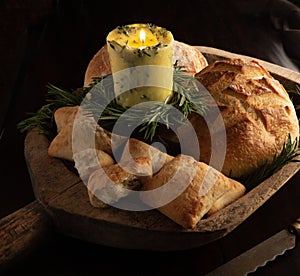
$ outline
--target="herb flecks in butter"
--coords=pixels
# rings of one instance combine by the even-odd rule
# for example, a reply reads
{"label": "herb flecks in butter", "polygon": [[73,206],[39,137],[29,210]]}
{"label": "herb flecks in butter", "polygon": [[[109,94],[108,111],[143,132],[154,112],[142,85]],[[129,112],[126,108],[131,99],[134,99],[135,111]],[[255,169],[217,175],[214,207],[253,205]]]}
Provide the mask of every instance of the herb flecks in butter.
{"label": "herb flecks in butter", "polygon": [[[173,78],[172,79],[173,61],[173,49],[174,39],[172,33],[164,28],[151,24],[129,24],[131,25],[120,26],[110,32],[107,37],[108,51],[114,82],[116,95],[118,103],[124,107],[129,107],[146,100],[146,99],[154,101],[164,102],[168,96],[172,94]],[[129,88],[127,92],[122,89],[125,85],[121,85],[120,74],[114,74],[121,71],[126,75],[127,70],[136,67],[143,68],[134,77],[140,85],[133,94]],[[160,67],[161,73],[152,72],[151,83],[156,85],[146,85],[148,76],[141,72],[146,70],[147,65]],[[150,72],[153,69],[148,67]],[[142,94],[146,97],[141,97]]]}

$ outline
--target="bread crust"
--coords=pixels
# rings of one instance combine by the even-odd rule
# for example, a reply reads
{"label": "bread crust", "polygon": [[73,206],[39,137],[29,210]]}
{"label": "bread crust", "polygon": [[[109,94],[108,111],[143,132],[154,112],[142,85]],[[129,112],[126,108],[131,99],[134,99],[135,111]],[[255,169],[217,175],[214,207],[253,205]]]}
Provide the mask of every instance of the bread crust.
{"label": "bread crust", "polygon": [[[122,138],[112,134],[112,133],[104,129],[97,124],[95,125],[94,119],[90,117],[82,117],[82,121],[80,118],[77,122],[76,132],[75,134],[77,138],[76,143],[77,147],[76,148],[77,151],[83,153],[83,151],[92,149],[94,146],[98,152],[97,153],[99,160],[105,155],[104,152],[108,155],[113,156],[111,143],[112,135],[117,143],[118,143],[118,137],[120,141]],[[54,117],[57,128],[57,135],[51,142],[48,149],[48,153],[50,156],[65,159],[70,161],[74,161],[73,150],[73,143],[72,139],[74,122],[79,110],[79,106],[75,106],[71,107],[63,107],[56,110],[54,114]],[[86,134],[95,132],[95,143],[93,146],[93,140]],[[91,128],[95,127],[95,129]],[[106,160],[109,158],[105,158]]]}
{"label": "bread crust", "polygon": [[[142,184],[140,180],[139,175],[145,173],[146,169],[150,175],[152,171],[150,159],[146,158],[138,158],[134,160],[134,162],[123,163],[122,166],[118,164],[109,165],[95,171],[91,174],[89,178],[87,187],[89,199],[91,203],[94,207],[103,208],[109,207],[109,205],[114,203],[125,197],[129,194],[130,190],[139,190]],[[105,202],[101,200],[102,198]]]}
{"label": "bread crust", "polygon": [[232,181],[231,182],[232,185],[230,186],[228,191],[223,194],[220,198],[215,201],[213,205],[209,210],[206,215],[209,216],[210,216],[229,205],[241,197],[245,194],[246,190],[245,186],[239,182],[235,181],[236,182]]}
{"label": "bread crust", "polygon": [[[219,107],[225,126],[227,139],[226,143],[219,142],[219,146],[226,147],[226,154],[222,172],[228,176],[234,177],[238,177],[250,174],[267,161],[273,159],[274,155],[280,152],[289,135],[291,135],[292,141],[299,137],[299,125],[294,106],[288,94],[282,85],[270,75],[268,71],[255,61],[246,61],[239,59],[232,60],[222,60],[214,62],[195,75],[195,76],[207,89],[213,97]],[[191,118],[191,122],[197,134],[200,146],[200,160],[209,164],[211,152],[211,136],[209,131],[203,118],[194,114]]]}
{"label": "bread crust", "polygon": [[77,114],[78,110],[78,105],[73,107],[62,107],[56,110],[54,114],[55,124],[56,122],[57,130],[58,134],[56,136],[51,142],[49,146],[48,151],[49,156],[66,159],[66,160],[73,161],[72,139],[72,135],[74,120]]}
{"label": "bread crust", "polygon": [[[122,153],[120,163],[126,163],[130,161],[130,160],[134,160],[138,158],[148,158],[151,162],[152,174],[156,173],[161,169],[163,165],[167,163],[174,158],[173,156],[169,155],[150,145],[146,143],[134,138],[130,138],[127,142]],[[147,176],[146,172],[144,175]]]}
{"label": "bread crust", "polygon": [[[179,187],[177,186],[187,185],[181,193],[173,200],[157,208],[162,213],[177,223],[185,228],[194,228],[201,218],[211,209],[215,202],[227,192],[233,191],[237,185],[243,185],[229,178],[213,168],[202,162],[198,162],[192,157],[185,155],[179,155],[163,166],[163,168],[155,175],[152,178],[142,179],[143,185],[142,190],[147,191],[161,187],[167,183],[173,184],[175,189],[167,192],[171,193]],[[147,193],[141,193],[141,199],[150,206],[156,206],[159,199],[159,196]],[[176,172],[180,171],[180,179],[173,176]],[[169,194],[164,194],[163,197],[164,201]]]}

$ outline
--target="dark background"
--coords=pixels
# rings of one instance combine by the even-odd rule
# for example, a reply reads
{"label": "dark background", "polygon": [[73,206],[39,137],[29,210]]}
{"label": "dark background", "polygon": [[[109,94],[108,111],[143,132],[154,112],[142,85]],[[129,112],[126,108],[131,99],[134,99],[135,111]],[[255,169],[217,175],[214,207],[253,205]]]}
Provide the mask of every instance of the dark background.
{"label": "dark background", "polygon": [[[105,43],[106,35],[117,26],[138,22],[151,23],[164,27],[171,31],[175,39],[193,45],[209,46],[266,60],[296,71],[300,70],[300,55],[298,51],[300,43],[300,28],[299,1],[271,1],[267,0],[255,1],[212,0],[184,1],[106,1],[104,6],[101,1],[8,0],[0,2],[0,57],[1,61],[0,90],[1,95],[0,106],[0,143],[1,163],[0,218],[5,216],[21,208],[35,199],[23,154],[25,134],[21,134],[16,127],[17,123],[27,117],[29,112],[34,112],[43,104],[46,91],[46,85],[50,83],[68,90],[82,86],[86,67],[93,56]],[[45,275],[78,275],[94,270],[98,261],[105,271],[115,270],[118,274],[127,273],[134,275],[148,275],[144,268],[151,264],[151,276],[156,270],[154,260],[161,266],[158,275],[174,274],[197,270],[197,261],[201,266],[201,260],[197,259],[197,251],[172,253],[168,254],[144,252],[124,251],[90,244],[53,234],[51,241],[45,246],[17,263],[13,269],[17,271],[21,270],[36,273],[42,268]],[[175,268],[169,267],[184,260],[185,266]],[[101,263],[99,255],[102,251],[106,254]],[[291,266],[300,272],[298,263]],[[187,259],[191,260],[192,267],[187,266]],[[200,249],[209,253],[210,247]],[[269,206],[261,212],[267,212]]]}

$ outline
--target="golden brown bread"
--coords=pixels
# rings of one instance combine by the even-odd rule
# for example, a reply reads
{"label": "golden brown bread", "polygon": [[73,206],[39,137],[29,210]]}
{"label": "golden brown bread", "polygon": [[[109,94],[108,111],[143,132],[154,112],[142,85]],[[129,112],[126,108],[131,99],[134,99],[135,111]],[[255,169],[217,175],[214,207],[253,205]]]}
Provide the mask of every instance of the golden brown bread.
{"label": "golden brown bread", "polygon": [[173,60],[174,64],[177,61],[178,66],[183,66],[188,74],[193,75],[194,75],[198,72],[199,72],[208,65],[208,63],[206,59],[202,53],[197,48],[182,42],[177,41],[176,40],[174,41]]}
{"label": "golden brown bread", "polygon": [[65,106],[67,107],[62,107],[57,109],[54,114],[54,118],[56,123],[58,133],[60,132],[62,128],[71,123],[72,125],[78,110],[79,106]]}
{"label": "golden brown bread", "polygon": [[121,167],[120,164],[116,164],[105,166],[101,169],[96,170],[91,174],[89,178],[87,187],[89,199],[91,204],[95,207],[102,208],[109,207],[109,205],[114,203],[125,197],[129,194],[130,190],[139,190],[142,184],[138,176],[141,172],[145,173],[146,168],[149,170],[147,174],[151,174],[152,170],[151,169],[150,160],[146,158],[137,158],[133,162],[123,163]]}
{"label": "golden brown bread", "polygon": [[78,106],[73,107],[62,107],[56,110],[54,114],[55,124],[56,122],[57,130],[58,134],[56,136],[51,142],[48,149],[48,154],[53,157],[62,158],[73,162],[72,140],[72,136],[73,126],[74,120],[78,112]]}
{"label": "golden brown bread", "polygon": [[[196,48],[181,42],[174,40],[173,60],[174,64],[177,60],[179,65],[185,67],[188,73],[193,75],[208,65],[207,61],[203,54]],[[112,73],[111,71],[107,47],[105,44],[93,57],[89,63],[86,70],[84,80],[84,87],[86,87],[92,82],[93,78],[98,77],[104,76]]]}
{"label": "golden brown bread", "polygon": [[[77,154],[85,154],[85,150],[90,150],[95,147],[97,152],[97,156],[99,160],[103,158],[108,161],[108,155],[112,156],[111,139],[112,135],[113,134],[94,123],[93,118],[89,117],[82,117],[82,119],[78,120],[76,130],[73,129],[75,119],[78,113],[79,106],[75,106],[73,107],[63,107],[56,110],[54,114],[55,121],[57,128],[58,133],[54,139],[51,142],[48,149],[48,153],[50,156],[65,159],[70,161],[74,161],[73,143],[76,143],[77,147]],[[89,137],[87,133],[95,133],[95,142],[93,145],[93,140]],[[78,140],[72,141],[73,130],[77,139]],[[113,135],[115,138],[116,143],[118,143],[118,139],[117,135]]]}
{"label": "golden brown bread", "polygon": [[87,180],[92,173],[100,167],[104,167],[106,166],[113,165],[115,162],[113,158],[107,153],[99,149],[95,149],[90,148],[83,150],[74,154],[75,166],[82,180]]}
{"label": "golden brown bread", "polygon": [[[145,165],[144,168],[140,167],[140,179],[142,183],[146,183],[148,184],[143,188],[147,189],[148,185],[153,181],[156,181],[157,178],[161,180],[163,178],[169,176],[164,176],[163,173],[159,173],[162,168],[166,169],[163,167],[175,158],[175,157],[162,152],[154,147],[134,138],[130,138],[127,143],[120,162],[130,163],[130,159],[137,159],[144,158],[149,159],[152,171]],[[241,183],[228,179],[230,183],[227,192],[222,195],[216,202],[214,202],[211,209],[209,209],[208,214],[210,215],[216,212],[222,208],[228,205],[240,197],[245,193],[246,189]],[[181,155],[183,159],[192,160],[188,157],[185,157]],[[189,202],[185,203],[189,205]],[[148,173],[151,171],[152,174]],[[214,197],[213,201],[216,199]],[[156,175],[158,172],[158,176]]]}
{"label": "golden brown bread", "polygon": [[205,215],[210,216],[220,210],[227,206],[231,203],[235,201],[241,197],[245,194],[246,190],[245,186],[239,182],[235,181],[231,181],[231,186],[230,186],[228,191],[223,194],[220,198],[215,201],[213,205],[207,213],[208,214]]}
{"label": "golden brown bread", "polygon": [[141,193],[141,199],[147,204],[156,208],[162,213],[177,223],[185,228],[194,228],[199,221],[212,207],[216,201],[220,198],[234,186],[241,184],[227,177],[213,168],[202,162],[198,162],[192,157],[184,155],[178,155],[171,161],[164,165],[162,169],[151,178],[142,179],[143,185],[142,190],[147,191],[162,187],[168,183],[169,191],[163,190],[158,193]]}
{"label": "golden brown bread", "polygon": [[[204,85],[213,97],[219,107],[225,125],[227,141],[218,141],[218,147],[226,147],[226,153],[225,160],[222,172],[228,176],[237,177],[250,174],[267,160],[271,160],[275,154],[279,153],[287,139],[288,135],[294,140],[299,136],[299,125],[294,106],[283,86],[268,73],[268,71],[255,61],[244,61],[240,59],[234,59],[232,60],[222,60],[214,62],[195,75],[198,80]],[[210,133],[203,118],[194,114],[191,118],[191,122],[197,134],[200,146],[200,160],[209,164],[211,152]]]}
{"label": "golden brown bread", "polygon": [[[121,163],[125,162],[126,163],[133,159],[133,160],[139,158],[148,158],[151,162],[152,172],[153,174],[160,170],[163,165],[173,159],[174,157],[165,153],[154,147],[146,143],[134,138],[130,138],[127,142],[122,153],[121,159],[120,161]],[[147,175],[146,173],[143,175]]]}

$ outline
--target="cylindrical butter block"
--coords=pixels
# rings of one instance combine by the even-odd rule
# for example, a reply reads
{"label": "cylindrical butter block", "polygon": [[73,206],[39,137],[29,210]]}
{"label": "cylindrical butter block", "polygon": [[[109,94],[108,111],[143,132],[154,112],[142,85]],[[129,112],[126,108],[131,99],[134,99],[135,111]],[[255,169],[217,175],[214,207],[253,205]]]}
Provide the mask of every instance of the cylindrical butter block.
{"label": "cylindrical butter block", "polygon": [[168,96],[172,94],[173,80],[173,45],[174,41],[172,33],[164,28],[149,24],[131,24],[118,27],[109,33],[106,39],[111,68],[113,76],[115,93],[117,102],[124,107],[130,107],[136,104],[147,101],[159,101],[164,102]]}

